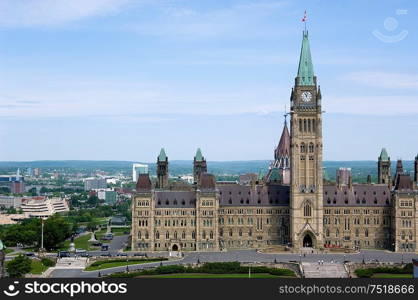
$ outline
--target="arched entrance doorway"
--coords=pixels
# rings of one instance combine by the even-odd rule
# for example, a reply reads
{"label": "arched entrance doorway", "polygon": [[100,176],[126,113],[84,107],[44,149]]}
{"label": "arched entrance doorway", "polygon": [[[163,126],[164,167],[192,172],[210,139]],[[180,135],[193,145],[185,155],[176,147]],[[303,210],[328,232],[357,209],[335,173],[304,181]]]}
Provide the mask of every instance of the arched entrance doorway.
{"label": "arched entrance doorway", "polygon": [[303,247],[313,247],[313,243],[312,238],[310,234],[306,233],[303,239]]}
{"label": "arched entrance doorway", "polygon": [[178,245],[176,244],[175,243],[172,247],[172,251],[178,251]]}

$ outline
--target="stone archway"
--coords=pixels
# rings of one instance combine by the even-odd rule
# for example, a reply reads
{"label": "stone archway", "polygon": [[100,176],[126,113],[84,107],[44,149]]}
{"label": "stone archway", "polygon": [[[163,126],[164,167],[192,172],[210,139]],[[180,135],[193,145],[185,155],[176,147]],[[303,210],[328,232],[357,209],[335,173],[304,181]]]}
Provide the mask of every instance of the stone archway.
{"label": "stone archway", "polygon": [[172,247],[172,251],[175,252],[179,251],[179,248],[177,244],[173,244]]}
{"label": "stone archway", "polygon": [[302,243],[302,247],[307,248],[313,248],[315,245],[314,241],[315,242],[313,234],[309,233],[311,232],[306,232],[303,236]]}

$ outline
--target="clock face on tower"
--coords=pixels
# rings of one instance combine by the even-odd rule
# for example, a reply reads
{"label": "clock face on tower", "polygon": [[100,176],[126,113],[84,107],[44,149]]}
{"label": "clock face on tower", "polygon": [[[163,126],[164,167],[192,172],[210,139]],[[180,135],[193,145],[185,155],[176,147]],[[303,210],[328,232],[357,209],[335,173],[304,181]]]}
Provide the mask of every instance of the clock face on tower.
{"label": "clock face on tower", "polygon": [[312,94],[308,91],[304,91],[301,95],[301,100],[306,103],[310,102],[312,99]]}

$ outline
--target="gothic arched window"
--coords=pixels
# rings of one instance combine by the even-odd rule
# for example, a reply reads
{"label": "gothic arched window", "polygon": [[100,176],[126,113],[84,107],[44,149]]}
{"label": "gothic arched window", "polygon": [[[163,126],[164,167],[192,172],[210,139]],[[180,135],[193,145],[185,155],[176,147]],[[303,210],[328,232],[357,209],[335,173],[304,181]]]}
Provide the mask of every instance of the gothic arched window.
{"label": "gothic arched window", "polygon": [[315,144],[311,143],[309,145],[309,152],[312,153],[314,152],[314,145]]}
{"label": "gothic arched window", "polygon": [[304,217],[311,217],[312,215],[312,209],[310,204],[309,203],[305,203],[304,206]]}
{"label": "gothic arched window", "polygon": [[306,147],[304,143],[301,143],[300,150],[301,153],[305,153],[306,151]]}
{"label": "gothic arched window", "polygon": [[156,239],[159,239],[160,237],[159,231],[157,231],[156,234]]}

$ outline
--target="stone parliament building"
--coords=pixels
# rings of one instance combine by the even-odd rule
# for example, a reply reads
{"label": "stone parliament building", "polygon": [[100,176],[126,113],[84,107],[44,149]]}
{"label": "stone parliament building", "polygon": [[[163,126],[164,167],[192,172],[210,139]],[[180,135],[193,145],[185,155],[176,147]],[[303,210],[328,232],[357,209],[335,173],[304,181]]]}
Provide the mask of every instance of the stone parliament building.
{"label": "stone parliament building", "polygon": [[207,162],[198,148],[193,164],[194,184],[169,182],[169,161],[163,148],[157,158],[157,180],[153,184],[148,174],[140,174],[132,200],[132,210],[131,249],[137,251],[218,251],[228,249],[266,248],[275,245],[287,246],[296,251],[302,248],[311,247],[319,249],[336,247],[340,248],[376,248],[407,252],[417,252],[418,224],[418,154],[415,158],[414,179],[403,170],[402,161],[398,160],[393,177],[390,158],[386,150],[382,150],[377,162],[378,182],[372,184],[370,176],[365,184],[352,183],[351,170],[342,168],[337,171],[336,183],[330,185],[324,184],[322,161],[323,144],[322,139],[322,120],[321,91],[314,74],[307,32],[304,31],[297,77],[290,98],[290,133],[286,122],[278,145],[274,152],[274,160],[265,176],[250,174],[240,176],[239,182],[216,182],[215,176],[207,173]]}

